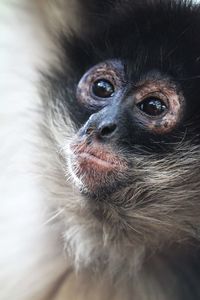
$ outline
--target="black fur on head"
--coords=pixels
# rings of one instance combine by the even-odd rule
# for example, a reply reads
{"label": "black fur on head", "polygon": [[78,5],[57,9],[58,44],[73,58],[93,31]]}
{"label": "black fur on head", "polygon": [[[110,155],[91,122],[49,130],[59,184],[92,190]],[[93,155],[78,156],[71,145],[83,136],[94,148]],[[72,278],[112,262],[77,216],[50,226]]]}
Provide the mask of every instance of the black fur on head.
{"label": "black fur on head", "polygon": [[[152,249],[159,247],[163,244],[177,243],[191,239],[199,239],[200,217],[200,138],[199,134],[200,124],[200,7],[188,1],[157,0],[153,1],[130,1],[107,1],[98,15],[98,1],[93,3],[93,14],[88,12],[83,16],[83,29],[79,34],[60,37],[60,47],[62,51],[62,71],[55,71],[53,76],[49,78],[51,94],[50,105],[51,112],[55,118],[54,131],[57,141],[62,149],[62,157],[67,164],[68,153],[66,145],[67,135],[73,126],[74,139],[71,133],[70,143],[82,143],[86,124],[90,116],[108,108],[84,105],[77,96],[77,86],[83,75],[91,68],[102,62],[113,61],[120,61],[124,69],[124,77],[123,82],[129,86],[126,91],[126,98],[130,90],[139,83],[149,81],[165,81],[172,85],[176,93],[182,96],[184,109],[175,127],[166,132],[155,132],[139,125],[128,111],[126,115],[119,116],[120,132],[117,138],[112,140],[108,143],[103,143],[103,147],[120,157],[126,166],[117,173],[105,174],[100,178],[101,184],[93,190],[81,183],[82,201],[87,203],[87,208],[98,224],[98,233],[103,241],[105,232],[107,237],[105,244],[121,243],[121,248],[132,245],[140,244]],[[98,176],[91,167],[90,176]],[[76,161],[72,167],[76,168]]]}

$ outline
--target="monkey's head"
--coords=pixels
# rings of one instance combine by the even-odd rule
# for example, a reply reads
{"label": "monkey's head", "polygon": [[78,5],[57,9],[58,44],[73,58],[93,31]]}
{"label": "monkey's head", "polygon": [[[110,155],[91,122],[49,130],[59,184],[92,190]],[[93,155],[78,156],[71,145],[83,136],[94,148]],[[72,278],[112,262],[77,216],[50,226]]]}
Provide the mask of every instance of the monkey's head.
{"label": "monkey's head", "polygon": [[[144,1],[136,4],[134,0],[105,9],[104,17],[91,24],[77,36],[61,41],[67,60],[63,59],[63,71],[56,73],[52,80],[53,96],[56,101],[56,107],[62,106],[62,114],[58,114],[57,124],[67,124],[58,120],[63,115],[69,115],[76,132],[69,143],[67,137],[62,140],[63,155],[72,179],[82,195],[82,204],[76,203],[80,211],[81,205],[86,206],[88,213],[94,217],[91,221],[93,228],[97,227],[98,236],[102,232],[102,240],[107,244],[121,243],[122,247],[139,244],[154,248],[166,243],[172,243],[198,237],[198,231],[200,224],[200,120],[200,7],[176,1]],[[61,131],[65,132],[64,126]]]}

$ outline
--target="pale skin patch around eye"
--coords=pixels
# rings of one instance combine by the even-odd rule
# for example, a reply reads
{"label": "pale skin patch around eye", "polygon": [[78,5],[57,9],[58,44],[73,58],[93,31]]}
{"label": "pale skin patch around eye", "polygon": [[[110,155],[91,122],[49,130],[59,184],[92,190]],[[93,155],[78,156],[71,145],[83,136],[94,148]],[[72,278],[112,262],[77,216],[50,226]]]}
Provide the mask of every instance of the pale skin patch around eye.
{"label": "pale skin patch around eye", "polygon": [[178,91],[176,86],[168,81],[163,80],[149,81],[142,83],[138,85],[135,94],[135,103],[136,105],[140,103],[144,100],[153,97],[161,100],[165,104],[166,108],[165,112],[159,116],[150,116],[141,111],[137,107],[136,112],[136,117],[141,124],[148,129],[157,133],[166,133],[172,130],[179,122],[182,116],[184,108],[184,98],[182,94]]}
{"label": "pale skin patch around eye", "polygon": [[90,107],[101,106],[109,99],[95,97],[92,92],[92,84],[96,81],[100,79],[104,79],[109,81],[114,87],[115,89],[115,93],[116,93],[120,92],[123,80],[123,67],[121,63],[119,61],[115,60],[111,60],[97,65],[88,70],[83,76],[79,82],[76,95],[79,101],[84,105]]}

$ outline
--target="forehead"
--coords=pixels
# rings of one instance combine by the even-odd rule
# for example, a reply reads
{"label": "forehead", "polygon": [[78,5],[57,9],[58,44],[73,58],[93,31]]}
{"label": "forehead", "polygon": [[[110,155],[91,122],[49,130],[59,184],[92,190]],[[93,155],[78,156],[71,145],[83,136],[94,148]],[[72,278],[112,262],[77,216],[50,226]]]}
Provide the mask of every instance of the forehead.
{"label": "forehead", "polygon": [[198,66],[197,59],[200,54],[200,27],[199,12],[191,9],[185,5],[175,5],[168,6],[164,3],[155,5],[147,5],[137,8],[131,1],[127,8],[119,9],[111,14],[110,18],[102,21],[101,25],[95,28],[95,24],[91,24],[92,33],[86,34],[82,33],[76,50],[79,52],[79,60],[84,72],[90,67],[105,60],[114,58],[121,59],[127,67],[127,73],[131,75],[152,70],[157,69],[164,73],[176,73],[183,72],[183,68],[188,73],[190,73],[191,66],[193,70]]}

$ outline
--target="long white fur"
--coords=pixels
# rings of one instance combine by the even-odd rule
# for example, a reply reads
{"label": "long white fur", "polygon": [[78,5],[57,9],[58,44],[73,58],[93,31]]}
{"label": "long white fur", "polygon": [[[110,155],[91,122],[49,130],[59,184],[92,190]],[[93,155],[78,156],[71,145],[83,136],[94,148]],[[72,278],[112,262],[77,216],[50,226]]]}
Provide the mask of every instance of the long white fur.
{"label": "long white fur", "polygon": [[38,140],[37,131],[38,122],[41,118],[39,113],[40,107],[40,99],[37,92],[38,73],[37,68],[44,68],[48,60],[46,55],[45,46],[49,49],[50,45],[42,23],[39,8],[34,1],[9,1],[5,0],[0,2],[0,79],[0,138],[1,142],[0,151],[0,193],[1,197],[0,222],[0,299],[9,300],[36,300],[43,299],[50,291],[54,283],[64,271],[64,265],[61,250],[55,229],[43,225],[47,218],[48,210],[44,202],[48,196],[41,184],[37,161],[38,159],[37,144],[42,142]]}

